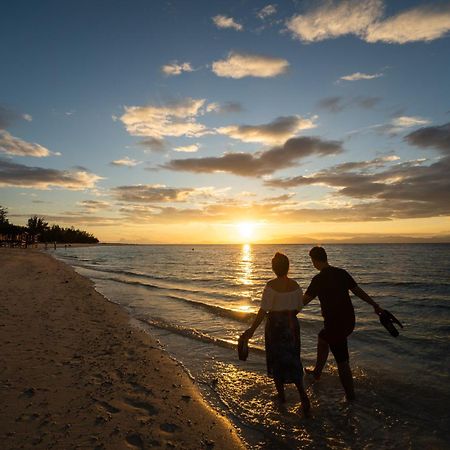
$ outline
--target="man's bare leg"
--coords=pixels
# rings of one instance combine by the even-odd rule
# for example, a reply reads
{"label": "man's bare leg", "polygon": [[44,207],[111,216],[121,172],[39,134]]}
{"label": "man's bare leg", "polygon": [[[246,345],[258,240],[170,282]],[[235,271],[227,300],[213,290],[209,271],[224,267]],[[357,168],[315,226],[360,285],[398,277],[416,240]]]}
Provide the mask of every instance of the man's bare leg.
{"label": "man's bare leg", "polygon": [[352,372],[348,361],[337,364],[338,368],[339,377],[342,384],[344,388],[347,401],[351,402],[351,401],[355,400],[354,386]]}
{"label": "man's bare leg", "polygon": [[318,338],[317,353],[317,358],[314,370],[306,369],[306,372],[312,374],[316,380],[319,380],[324,367],[327,361],[328,356],[329,352],[329,346],[327,342],[319,336]]}

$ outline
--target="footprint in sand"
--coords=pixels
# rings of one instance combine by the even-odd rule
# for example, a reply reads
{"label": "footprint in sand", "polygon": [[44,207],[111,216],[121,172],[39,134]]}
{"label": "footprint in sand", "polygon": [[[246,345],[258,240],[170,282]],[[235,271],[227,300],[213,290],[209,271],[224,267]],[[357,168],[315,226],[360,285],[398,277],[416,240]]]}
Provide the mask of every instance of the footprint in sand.
{"label": "footprint in sand", "polygon": [[154,415],[158,413],[158,410],[154,406],[147,402],[136,399],[128,398],[124,399],[124,403],[134,409],[140,410],[141,412],[145,412],[146,414],[150,416]]}
{"label": "footprint in sand", "polygon": [[130,381],[129,384],[135,392],[140,392],[146,395],[150,395],[154,397],[155,396],[152,390],[138,383]]}
{"label": "footprint in sand", "polygon": [[175,424],[168,423],[164,423],[160,425],[160,429],[168,433],[173,433],[180,429],[180,427]]}
{"label": "footprint in sand", "polygon": [[144,448],[142,439],[138,433],[130,433],[125,437],[126,444],[132,448],[142,449]]}
{"label": "footprint in sand", "polygon": [[104,401],[98,400],[96,401],[99,408],[102,409],[106,410],[108,413],[115,414],[121,411],[120,410],[120,409],[115,407],[109,403]]}

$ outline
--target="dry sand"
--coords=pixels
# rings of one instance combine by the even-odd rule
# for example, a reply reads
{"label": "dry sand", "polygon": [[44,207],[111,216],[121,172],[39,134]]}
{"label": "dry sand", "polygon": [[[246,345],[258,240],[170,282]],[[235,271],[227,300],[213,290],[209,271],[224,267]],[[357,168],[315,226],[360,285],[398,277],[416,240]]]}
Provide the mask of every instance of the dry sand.
{"label": "dry sand", "polygon": [[211,409],[201,397],[196,387],[179,365],[157,347],[150,336],[131,327],[126,312],[108,301],[94,290],[90,281],[75,273],[73,269],[45,254],[32,250],[0,249],[0,334],[2,347],[0,357],[0,448],[5,449],[35,448],[74,449],[145,449],[149,448],[206,449],[240,449],[244,447],[230,422]]}

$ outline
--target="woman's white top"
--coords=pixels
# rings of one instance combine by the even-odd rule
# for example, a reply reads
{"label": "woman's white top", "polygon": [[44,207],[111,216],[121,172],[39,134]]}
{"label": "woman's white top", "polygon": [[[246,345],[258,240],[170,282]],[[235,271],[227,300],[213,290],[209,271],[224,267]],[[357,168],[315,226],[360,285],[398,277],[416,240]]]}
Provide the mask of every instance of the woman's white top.
{"label": "woman's white top", "polygon": [[266,311],[280,311],[295,310],[300,311],[303,307],[303,300],[302,302],[303,294],[302,290],[299,286],[296,290],[287,292],[279,292],[270,287],[267,283],[263,291],[261,303],[261,308]]}

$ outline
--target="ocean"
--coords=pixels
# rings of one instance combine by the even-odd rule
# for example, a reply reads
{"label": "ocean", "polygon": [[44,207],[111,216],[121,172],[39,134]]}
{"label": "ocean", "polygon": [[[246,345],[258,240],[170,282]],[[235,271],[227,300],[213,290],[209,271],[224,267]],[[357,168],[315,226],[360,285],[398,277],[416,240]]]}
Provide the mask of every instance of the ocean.
{"label": "ocean", "polygon": [[[252,338],[249,359],[244,362],[237,359],[236,343],[238,336],[248,327],[259,307],[261,292],[266,282],[273,277],[270,260],[276,251],[284,252],[291,261],[290,275],[305,290],[316,272],[309,259],[307,245],[129,245],[60,248],[54,255],[71,265],[81,274],[94,281],[96,289],[108,299],[126,309],[133,324],[151,333],[171,356],[179,361],[196,381],[206,399],[234,422],[250,449],[345,449],[449,449],[450,361],[450,244],[424,244],[326,245],[330,264],[347,269],[360,286],[382,306],[392,312],[405,325],[398,338],[393,338],[380,324],[371,307],[352,295],[357,321],[355,332],[349,338],[350,359],[355,378],[356,403],[346,404],[332,354],[319,383],[306,376],[305,382],[312,404],[311,416],[307,419],[300,414],[298,396],[294,385],[286,387],[287,404],[284,408],[272,400],[275,390],[272,380],[266,376],[263,324]],[[298,314],[301,331],[303,366],[314,365],[317,335],[322,326],[319,302],[316,298]]]}

